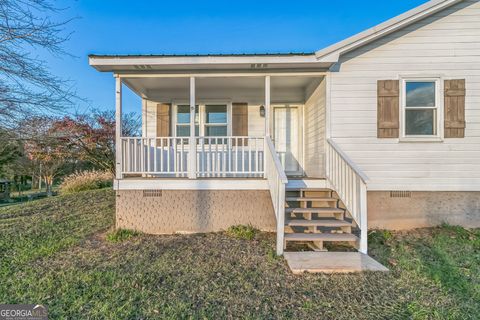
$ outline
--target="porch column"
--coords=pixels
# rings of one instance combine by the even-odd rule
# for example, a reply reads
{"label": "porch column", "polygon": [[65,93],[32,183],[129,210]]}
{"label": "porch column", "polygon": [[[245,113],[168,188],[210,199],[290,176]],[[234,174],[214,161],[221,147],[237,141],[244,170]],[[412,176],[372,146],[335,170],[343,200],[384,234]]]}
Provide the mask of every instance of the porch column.
{"label": "porch column", "polygon": [[115,169],[116,179],[122,179],[122,166],[123,168],[122,159],[122,143],[121,139],[122,135],[122,82],[121,78],[117,75],[115,75],[115,105],[116,109],[115,118],[115,147],[116,161],[116,165]]}
{"label": "porch column", "polygon": [[190,77],[190,133],[189,144],[190,148],[189,151],[188,179],[196,179],[196,152],[195,129],[195,111],[196,107],[195,96],[195,77]]}
{"label": "porch column", "polygon": [[270,114],[271,95],[270,76],[266,76],[265,79],[265,136],[270,136]]}

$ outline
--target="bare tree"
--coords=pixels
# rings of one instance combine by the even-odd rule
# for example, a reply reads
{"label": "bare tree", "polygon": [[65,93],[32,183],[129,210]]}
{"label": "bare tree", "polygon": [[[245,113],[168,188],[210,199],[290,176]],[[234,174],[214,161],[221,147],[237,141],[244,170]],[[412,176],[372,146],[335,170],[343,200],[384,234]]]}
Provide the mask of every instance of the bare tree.
{"label": "bare tree", "polygon": [[6,126],[28,115],[63,109],[72,104],[73,93],[64,80],[60,79],[49,72],[45,62],[32,53],[38,50],[48,52],[54,55],[61,55],[65,53],[61,46],[70,36],[64,32],[64,26],[68,21],[53,21],[51,16],[58,13],[60,9],[56,8],[50,0],[0,0],[0,122]]}

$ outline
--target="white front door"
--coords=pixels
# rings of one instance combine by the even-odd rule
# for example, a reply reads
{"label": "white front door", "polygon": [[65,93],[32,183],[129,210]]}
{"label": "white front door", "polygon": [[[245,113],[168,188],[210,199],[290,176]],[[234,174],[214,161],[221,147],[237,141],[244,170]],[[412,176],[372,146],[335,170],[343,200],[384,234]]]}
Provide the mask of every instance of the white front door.
{"label": "white front door", "polygon": [[274,106],[273,109],[274,117],[274,121],[273,125],[274,129],[274,136],[273,136],[275,148],[282,164],[287,175],[302,175],[302,169],[300,164],[301,144],[301,133],[299,124],[300,114],[299,106]]}

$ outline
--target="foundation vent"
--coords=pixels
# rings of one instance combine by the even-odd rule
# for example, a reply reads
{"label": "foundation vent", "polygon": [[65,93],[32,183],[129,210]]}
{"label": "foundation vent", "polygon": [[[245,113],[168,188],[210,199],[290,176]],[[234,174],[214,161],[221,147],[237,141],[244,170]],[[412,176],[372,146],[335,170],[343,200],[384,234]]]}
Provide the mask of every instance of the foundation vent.
{"label": "foundation vent", "polygon": [[411,191],[390,191],[390,198],[411,198]]}
{"label": "foundation vent", "polygon": [[143,190],[143,196],[144,198],[149,197],[161,197],[162,195],[162,190]]}

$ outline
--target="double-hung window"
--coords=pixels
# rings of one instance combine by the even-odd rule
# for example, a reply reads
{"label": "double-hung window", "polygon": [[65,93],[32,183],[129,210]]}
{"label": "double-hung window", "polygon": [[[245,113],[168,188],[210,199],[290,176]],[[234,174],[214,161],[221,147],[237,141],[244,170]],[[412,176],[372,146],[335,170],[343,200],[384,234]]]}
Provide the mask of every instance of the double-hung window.
{"label": "double-hung window", "polygon": [[226,105],[205,105],[205,125],[204,136],[227,136],[228,125],[227,107]]}
{"label": "double-hung window", "polygon": [[440,111],[439,90],[439,79],[404,79],[402,82],[403,97],[402,101],[403,119],[403,135],[408,138],[415,137],[425,138],[432,137],[439,137],[439,115]]}
{"label": "double-hung window", "polygon": [[[195,119],[195,135],[198,136],[214,137],[223,136],[228,136],[229,129],[229,119],[228,104],[201,104],[196,106]],[[176,113],[174,126],[175,132],[177,137],[188,137],[190,134],[190,109],[189,105],[176,105],[175,111]]]}
{"label": "double-hung window", "polygon": [[[178,105],[176,115],[176,123],[175,127],[176,131],[176,137],[186,137],[190,136],[190,105]],[[195,136],[199,136],[199,106],[196,106],[195,115]]]}

